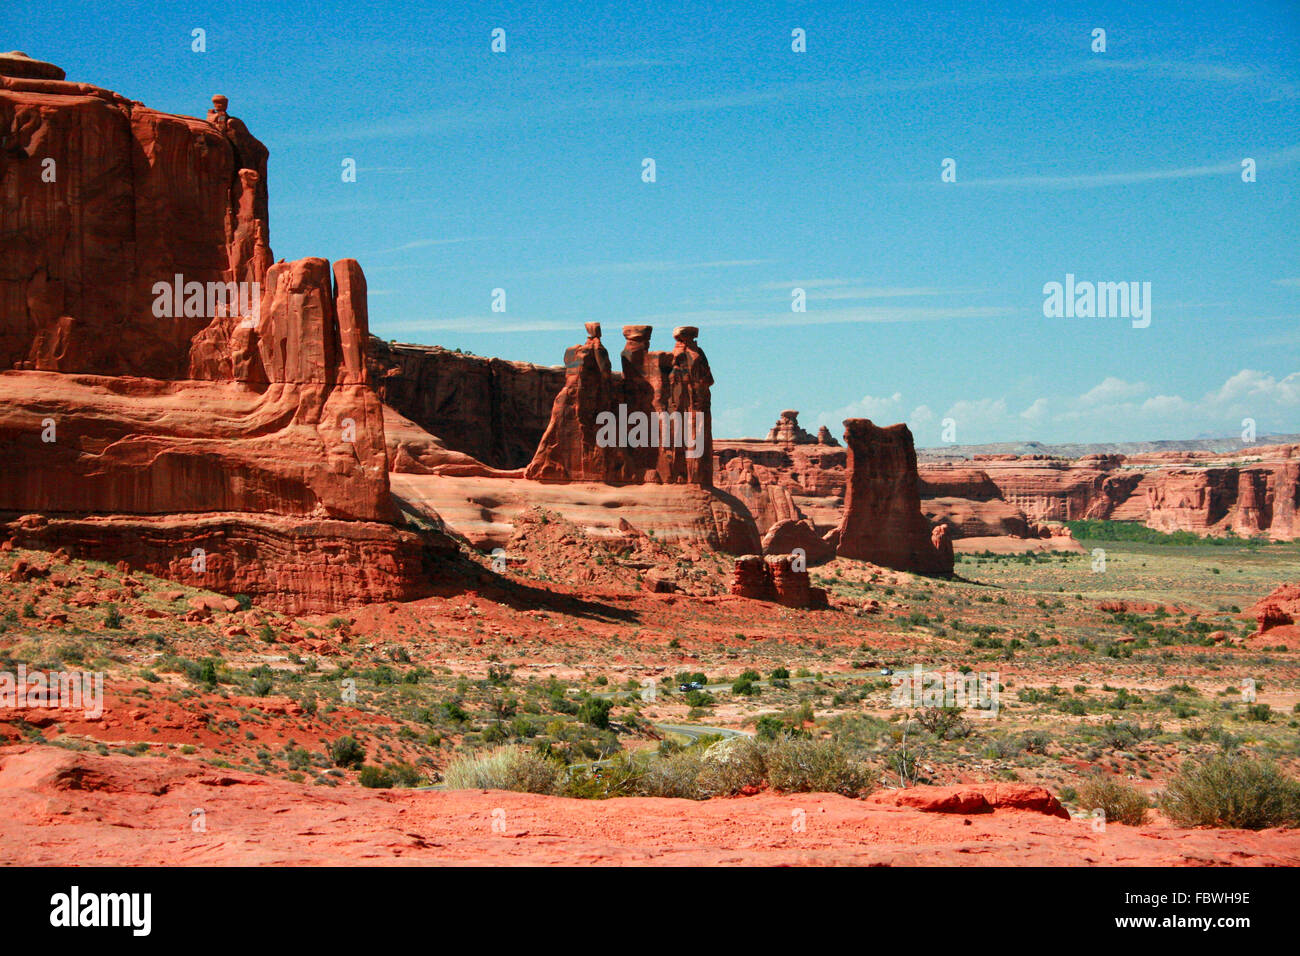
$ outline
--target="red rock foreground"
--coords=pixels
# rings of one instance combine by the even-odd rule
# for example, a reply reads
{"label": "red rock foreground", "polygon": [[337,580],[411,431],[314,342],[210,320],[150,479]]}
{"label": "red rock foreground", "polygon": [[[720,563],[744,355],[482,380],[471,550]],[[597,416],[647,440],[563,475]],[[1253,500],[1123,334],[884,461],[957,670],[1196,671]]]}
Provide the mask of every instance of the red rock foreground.
{"label": "red rock foreground", "polygon": [[261,865],[321,864],[796,865],[1300,865],[1300,831],[1183,830],[1161,823],[1135,828],[1110,823],[1103,834],[1094,832],[1087,821],[1061,818],[1060,805],[1040,788],[1011,783],[884,791],[865,801],[824,794],[762,795],[705,801],[639,798],[587,801],[502,792],[373,791],[300,785],[212,768],[185,759],[100,756],[46,746],[0,747],[0,854],[10,864]]}

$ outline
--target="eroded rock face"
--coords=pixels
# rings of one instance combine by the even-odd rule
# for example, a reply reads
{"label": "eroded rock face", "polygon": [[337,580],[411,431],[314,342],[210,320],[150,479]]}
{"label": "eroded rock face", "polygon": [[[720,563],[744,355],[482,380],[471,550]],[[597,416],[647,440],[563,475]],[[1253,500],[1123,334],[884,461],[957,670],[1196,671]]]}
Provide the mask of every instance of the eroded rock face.
{"label": "eroded rock face", "polygon": [[830,605],[824,589],[812,587],[806,568],[797,568],[789,555],[775,555],[770,557],[748,556],[737,558],[734,564],[730,591],[733,595],[757,600],[772,601],[786,607],[802,609],[825,609]]}
{"label": "eroded rock face", "polygon": [[811,521],[787,519],[773,524],[762,537],[764,555],[792,555],[801,552],[807,565],[816,565],[832,559],[835,555],[835,549],[816,529]]}
{"label": "eroded rock face", "polygon": [[[247,594],[260,604],[293,614],[324,613],[371,602],[412,600],[429,595],[435,585],[447,584],[447,569],[457,554],[454,544],[442,535],[418,534],[383,523],[215,512],[172,516],[93,516],[20,519],[0,526],[19,547],[47,550],[62,548],[90,560],[122,561],[130,567],[189,585],[230,594]],[[202,551],[203,562],[195,562],[195,549]]]}
{"label": "eroded rock face", "polygon": [[52,79],[13,78],[0,76],[0,139],[6,144],[0,172],[0,367],[175,379],[187,375],[189,341],[213,319],[202,314],[159,315],[159,284],[171,285],[179,274],[185,283],[256,282],[271,257],[264,211],[265,169],[240,169],[236,147],[221,130],[202,120],[160,113],[99,88]]}
{"label": "eroded rock face", "polygon": [[370,337],[367,358],[370,384],[385,404],[441,441],[446,447],[497,469],[513,469],[525,467],[531,460],[549,424],[552,406],[566,379],[565,369],[461,354],[438,347],[392,344]]}
{"label": "eroded rock face", "polygon": [[687,326],[674,330],[675,347],[669,354],[648,349],[651,330],[649,326],[630,326],[623,330],[627,343],[621,356],[622,373],[615,373],[601,339],[600,323],[587,323],[587,341],[565,351],[566,381],[553,403],[550,421],[524,476],[532,480],[551,482],[594,481],[615,484],[691,484],[703,488],[712,488],[711,387],[714,381],[705,355],[696,342],[699,330]]}
{"label": "eroded rock face", "polygon": [[325,610],[338,605],[410,595],[428,587],[426,545],[391,526],[396,514],[389,491],[382,406],[368,386],[364,350],[368,334],[365,279],[357,262],[314,259],[272,264],[266,217],[266,150],[217,96],[207,121],[159,113],[114,94],[0,58],[0,367],[0,426],[0,512],[46,514],[45,538],[85,553],[189,581],[189,541],[211,544],[210,570],[189,583],[236,589],[293,609]]}
{"label": "eroded rock face", "polygon": [[930,526],[922,514],[915,452],[911,432],[904,423],[882,428],[865,419],[845,420],[845,440],[848,450],[849,478],[843,518],[839,527],[837,550],[839,556],[864,560],[894,569],[937,574],[950,574],[953,569],[952,556],[940,554],[932,542]]}
{"label": "eroded rock face", "polygon": [[689,485],[614,485],[592,482],[539,482],[508,476],[457,475],[444,472],[432,475],[391,473],[392,490],[412,512],[438,519],[480,551],[507,546],[520,515],[537,506],[556,513],[597,537],[624,537],[626,524],[663,542],[735,554],[757,554],[762,546],[752,518],[734,498],[716,489],[705,489]]}

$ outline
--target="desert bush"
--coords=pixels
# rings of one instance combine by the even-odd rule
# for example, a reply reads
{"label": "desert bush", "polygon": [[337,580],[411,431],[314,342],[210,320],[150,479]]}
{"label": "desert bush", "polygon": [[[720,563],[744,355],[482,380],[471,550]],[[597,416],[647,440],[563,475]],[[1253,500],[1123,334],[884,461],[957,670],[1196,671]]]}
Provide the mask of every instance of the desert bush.
{"label": "desert bush", "polygon": [[577,718],[583,723],[588,723],[599,730],[608,730],[610,726],[610,710],[615,707],[613,702],[603,697],[589,697],[577,708]]}
{"label": "desert bush", "polygon": [[922,727],[941,740],[967,736],[973,731],[970,723],[963,717],[960,709],[956,707],[930,707],[916,713],[915,717]]}
{"label": "desert bush", "polygon": [[1149,727],[1129,721],[1108,721],[1100,730],[1100,742],[1107,748],[1117,750],[1127,750],[1146,739],[1156,736],[1160,733],[1160,728],[1157,724]]}
{"label": "desert bush", "polygon": [[444,778],[447,787],[454,790],[475,789],[491,789],[538,793],[551,793],[555,788],[562,767],[553,760],[521,747],[510,745],[482,755],[476,754],[459,757],[448,766]]}
{"label": "desert bush", "polygon": [[1079,787],[1077,797],[1078,804],[1088,811],[1100,809],[1104,812],[1106,821],[1138,826],[1146,822],[1150,801],[1140,790],[1102,775],[1089,780]]}
{"label": "desert bush", "polygon": [[824,792],[858,796],[871,792],[878,785],[878,775],[836,741],[816,741],[787,736],[780,736],[767,745],[764,752],[768,781],[774,789],[790,792]]}
{"label": "desert bush", "polygon": [[339,767],[360,766],[365,762],[365,750],[351,735],[346,735],[337,739],[330,747],[330,756],[335,766]]}
{"label": "desert bush", "polygon": [[362,787],[381,789],[391,788],[394,784],[394,776],[384,768],[374,765],[366,765],[361,768],[358,779]]}
{"label": "desert bush", "polygon": [[705,796],[724,795],[734,795],[749,787],[759,788],[765,780],[766,772],[762,746],[750,737],[735,737],[718,741],[707,748],[703,753],[697,783],[701,794]]}
{"label": "desert bush", "polygon": [[684,699],[688,706],[692,708],[704,708],[712,706],[715,701],[713,695],[705,691],[697,690],[690,690],[684,695]]}
{"label": "desert bush", "polygon": [[640,783],[642,795],[649,796],[700,799],[704,796],[700,791],[698,780],[702,767],[702,752],[695,748],[675,752],[650,761],[646,767]]}
{"label": "desert bush", "polygon": [[391,762],[385,765],[385,769],[393,778],[395,785],[405,787],[414,787],[419,785],[422,779],[420,771],[409,763],[403,762]]}
{"label": "desert bush", "polygon": [[1183,765],[1156,800],[1162,812],[1180,826],[1257,829],[1280,826],[1300,827],[1300,782],[1285,776],[1272,763],[1238,754],[1214,756],[1201,763]]}
{"label": "desert bush", "polygon": [[1045,731],[1033,730],[1025,733],[1021,738],[1022,746],[1027,753],[1043,755],[1047,753],[1051,740],[1050,734]]}

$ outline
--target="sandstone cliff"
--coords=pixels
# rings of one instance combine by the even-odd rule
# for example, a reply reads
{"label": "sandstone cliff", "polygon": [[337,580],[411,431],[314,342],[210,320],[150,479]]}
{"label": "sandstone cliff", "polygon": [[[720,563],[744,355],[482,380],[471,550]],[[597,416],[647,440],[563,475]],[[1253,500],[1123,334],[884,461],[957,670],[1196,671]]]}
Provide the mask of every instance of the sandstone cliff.
{"label": "sandstone cliff", "polygon": [[398,530],[388,485],[382,405],[366,383],[366,281],[357,262],[314,259],[272,264],[266,211],[267,151],[217,96],[206,120],[160,113],[111,92],[5,59],[0,67],[0,364],[0,451],[9,465],[0,474],[0,510],[12,536],[128,563],[208,588],[233,588],[299,612],[424,592],[433,556],[449,553],[450,542]]}

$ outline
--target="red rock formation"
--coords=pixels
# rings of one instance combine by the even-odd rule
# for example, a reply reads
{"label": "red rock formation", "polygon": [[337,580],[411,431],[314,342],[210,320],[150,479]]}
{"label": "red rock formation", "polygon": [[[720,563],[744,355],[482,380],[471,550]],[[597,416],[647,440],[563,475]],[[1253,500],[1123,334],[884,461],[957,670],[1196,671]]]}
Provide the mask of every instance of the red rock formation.
{"label": "red rock formation", "polygon": [[1226,518],[1236,492],[1236,474],[1228,469],[1206,469],[1196,471],[1178,470],[1164,474],[1159,482],[1148,482],[1146,489],[1148,512],[1147,525],[1162,532],[1187,531],[1200,534],[1208,534],[1210,527]]}
{"label": "red rock formation", "polygon": [[955,565],[954,549],[947,525],[939,524],[932,527],[931,540],[932,544],[940,559],[944,563],[950,568]]}
{"label": "red rock formation", "polygon": [[834,558],[834,548],[816,529],[811,521],[787,519],[772,525],[762,538],[763,552],[768,555],[790,555],[798,551],[802,553],[807,565],[816,565]]}
{"label": "red rock formation", "polygon": [[[1266,535],[1280,541],[1300,537],[1300,467],[1298,446],[1280,445],[1245,449],[1238,453],[1166,452],[1136,455],[1092,454],[1074,460],[1046,455],[976,455],[968,463],[926,462],[919,465],[920,489],[925,517],[948,526],[951,538],[1020,537],[1060,537],[1037,531],[1048,522],[1094,519],[1141,522],[1165,531],[1184,530],[1202,534]],[[842,517],[847,457],[826,447],[747,439],[716,442],[717,484],[746,503],[762,531],[779,521],[811,519],[820,532],[837,526]],[[1197,482],[1214,492],[1204,496],[1194,489]]]}
{"label": "red rock formation", "polygon": [[1260,634],[1281,627],[1294,624],[1300,616],[1300,584],[1285,584],[1276,588],[1248,611],[1257,621]]}
{"label": "red rock formation", "polygon": [[750,556],[738,558],[735,562],[730,590],[733,595],[759,600],[773,601],[786,607],[804,609],[825,609],[830,605],[824,589],[811,587],[807,569],[795,569],[789,554],[765,558]]}
{"label": "red rock formation", "polygon": [[824,589],[811,587],[809,572],[805,569],[795,569],[790,555],[779,555],[765,559],[768,572],[771,578],[776,602],[786,607],[803,609],[812,608],[825,608],[829,605]]}
{"label": "red rock formation", "polygon": [[951,574],[953,561],[937,552],[931,539],[931,528],[921,512],[916,459],[912,436],[906,425],[900,424],[882,428],[865,419],[845,420],[845,441],[848,448],[849,478],[843,519],[838,529],[837,552],[839,556],[864,560],[895,569],[927,573]]}
{"label": "red rock formation", "polygon": [[547,428],[555,399],[564,385],[565,369],[461,354],[438,347],[392,344],[370,337],[367,359],[370,382],[382,402],[433,436],[448,449],[465,454],[491,467],[505,469],[523,468],[530,462]]}
{"label": "red rock formation", "polygon": [[1252,536],[1261,533],[1269,527],[1271,516],[1268,509],[1266,496],[1268,473],[1259,471],[1244,470],[1237,472],[1236,506],[1231,522],[1232,529],[1238,534],[1245,536]]}
{"label": "red rock formation", "polygon": [[625,523],[644,533],[653,532],[655,541],[737,554],[758,554],[762,546],[752,518],[737,500],[719,490],[679,485],[538,482],[500,473],[486,475],[471,471],[460,474],[444,466],[436,474],[393,473],[389,476],[393,493],[410,512],[427,517],[434,526],[442,524],[482,551],[507,546],[520,516],[537,506],[556,513],[595,536],[622,537]]}
{"label": "red rock formation", "polygon": [[1294,540],[1300,538],[1300,468],[1300,462],[1293,461],[1275,468],[1270,474],[1267,491],[1267,507],[1270,513],[1269,536],[1277,540]]}
{"label": "red rock formation", "polygon": [[684,326],[673,331],[676,344],[672,354],[648,350],[649,326],[631,326],[624,330],[627,344],[622,357],[623,374],[614,374],[602,343],[600,323],[587,323],[588,340],[566,351],[564,386],[554,400],[549,425],[525,474],[528,479],[551,482],[594,481],[612,484],[683,483],[712,488],[711,389],[713,379],[705,356],[695,343],[699,330]]}
{"label": "red rock formation", "polygon": [[666,450],[670,465],[665,479],[674,483],[683,481],[710,489],[713,484],[713,464],[711,390],[714,380],[706,358],[696,341],[700,330],[691,326],[683,326],[673,330],[675,345],[672,354],[671,395],[666,412],[681,415],[687,433],[685,444],[678,443]]}
{"label": "red rock formation", "polygon": [[732,595],[758,600],[771,601],[774,595],[770,574],[762,557],[757,555],[738,557],[734,564],[731,591]]}
{"label": "red rock formation", "polygon": [[[383,523],[326,519],[294,519],[271,515],[214,512],[194,515],[53,517],[29,516],[8,523],[7,532],[18,547],[51,550],[62,547],[86,559],[112,561],[125,557],[129,567],[193,586],[230,594],[246,594],[261,604],[293,614],[324,613],[375,601],[407,601],[428,595],[436,584],[445,583],[457,548],[442,535],[418,534]],[[202,561],[195,561],[195,549],[202,551]]]}
{"label": "red rock formation", "polygon": [[185,376],[190,340],[212,320],[203,314],[155,315],[158,283],[222,283],[259,280],[258,269],[270,260],[265,217],[258,218],[257,192],[265,188],[264,172],[239,168],[237,149],[221,130],[202,120],[159,113],[104,89],[52,79],[18,78],[0,75],[0,139],[8,144],[0,176],[0,368],[177,378]]}
{"label": "red rock formation", "polygon": [[765,532],[780,521],[809,519],[821,535],[838,526],[842,510],[847,471],[847,452],[823,445],[783,445],[759,441],[718,441],[715,447],[715,480],[718,486],[742,501],[754,516],[760,530]]}
{"label": "red rock formation", "polygon": [[813,444],[818,441],[798,424],[798,410],[783,410],[777,422],[769,432],[766,441],[784,444]]}
{"label": "red rock formation", "polygon": [[601,326],[596,321],[585,324],[588,336],[584,343],[567,349],[565,355],[566,381],[553,405],[550,423],[532,460],[525,470],[525,476],[532,480],[557,482],[588,481],[622,484],[640,481],[624,445],[604,442],[601,417],[616,412],[624,397],[621,385],[615,383],[608,354],[601,342]]}
{"label": "red rock formation", "polygon": [[190,545],[197,540],[213,556],[198,584],[239,590],[285,607],[310,610],[428,592],[427,548],[447,543],[397,530],[389,491],[382,407],[368,385],[363,349],[367,337],[366,282],[356,262],[315,259],[271,265],[266,218],[266,150],[216,97],[208,120],[162,114],[95,87],[63,81],[44,70],[0,56],[0,136],[8,153],[0,172],[0,362],[15,369],[0,376],[0,511],[50,513],[15,525],[23,538],[190,580]]}
{"label": "red rock formation", "polygon": [[817,437],[817,443],[826,446],[839,447],[839,442],[832,435],[828,427],[822,424],[819,429]]}

